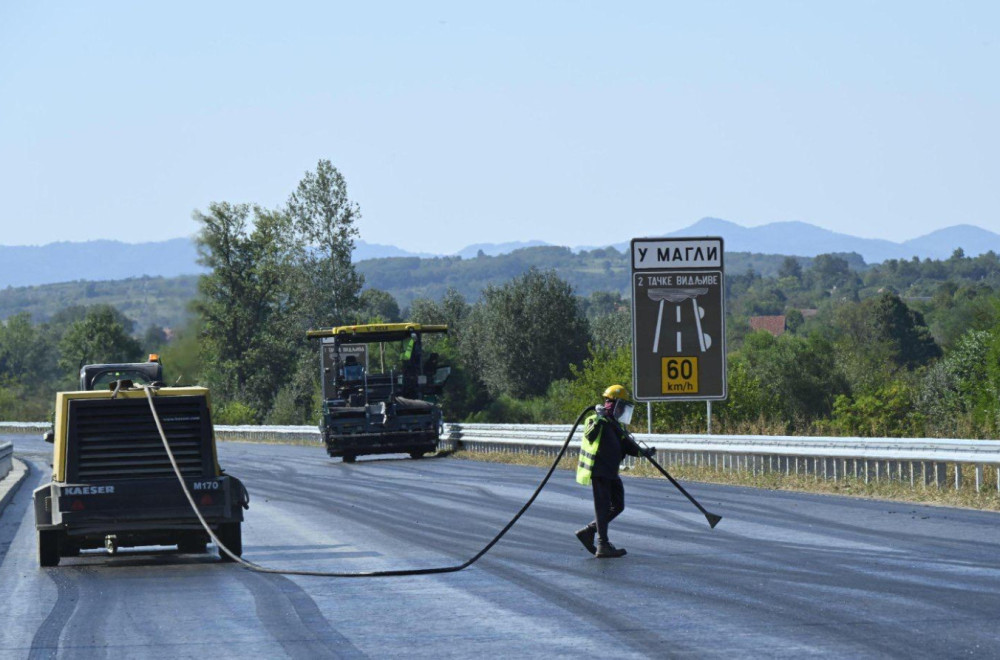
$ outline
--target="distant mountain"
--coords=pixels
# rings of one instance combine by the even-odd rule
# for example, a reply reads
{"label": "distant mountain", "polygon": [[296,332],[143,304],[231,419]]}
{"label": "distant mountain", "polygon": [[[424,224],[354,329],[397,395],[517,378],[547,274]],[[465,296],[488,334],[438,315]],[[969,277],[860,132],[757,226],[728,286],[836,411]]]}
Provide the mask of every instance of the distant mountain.
{"label": "distant mountain", "polygon": [[352,262],[357,262],[370,259],[397,257],[416,257],[427,258],[440,255],[425,253],[415,253],[395,246],[370,243],[362,240],[355,240],[355,247],[352,257]]}
{"label": "distant mountain", "polygon": [[991,250],[1000,254],[1000,235],[972,225],[962,224],[938,230],[923,236],[902,243],[912,255],[935,259],[944,259],[950,257],[956,248],[961,247],[967,256],[975,256]]}
{"label": "distant mountain", "polygon": [[134,244],[108,240],[81,242],[61,242],[40,246],[0,246],[0,287],[34,285],[82,280],[99,281],[151,276],[171,277],[205,272],[197,263],[197,253],[194,243],[189,238],[178,238],[165,241]]}
{"label": "distant mountain", "polygon": [[[991,250],[1000,254],[1000,235],[971,225],[959,225],[935,231],[930,234],[900,243],[879,239],[865,239],[835,232],[801,222],[778,222],[750,228],[716,218],[704,218],[689,227],[664,234],[669,237],[710,235],[724,237],[726,252],[744,252],[764,254],[777,254],[810,257],[825,253],[859,253],[868,264],[880,263],[889,259],[910,259],[915,256],[921,258],[946,259],[958,248],[962,248],[967,256],[976,256]],[[614,245],[617,249],[627,251],[629,243],[625,242]]]}
{"label": "distant mountain", "polygon": [[[1000,234],[967,224],[953,226],[901,243],[877,239],[863,239],[827,230],[802,222],[780,222],[749,228],[722,219],[704,218],[689,227],[664,234],[670,236],[722,235],[727,252],[812,257],[824,253],[858,253],[869,264],[895,259],[927,258],[946,259],[959,247],[968,256],[975,256],[991,250],[1000,254]],[[67,282],[80,280],[101,281],[143,277],[169,277],[200,274],[205,270],[197,264],[197,252],[193,242],[185,237],[166,241],[134,244],[105,240],[77,243],[63,242],[40,246],[0,246],[0,288]],[[357,240],[353,258],[355,262],[397,257],[429,258],[443,255],[414,252],[392,245],[376,244]],[[464,259],[473,259],[481,252],[488,256],[497,256],[532,247],[552,246],[544,241],[533,240],[503,243],[485,243],[470,245],[456,254]],[[628,251],[628,242],[622,242],[611,246],[624,253]],[[595,249],[576,247],[575,252]]]}
{"label": "distant mountain", "polygon": [[535,240],[529,241],[519,241],[502,243],[496,244],[492,243],[472,244],[461,250],[456,254],[464,259],[468,259],[477,257],[480,251],[487,256],[496,256],[509,253],[522,248],[533,247],[548,246],[552,244],[541,241]]}

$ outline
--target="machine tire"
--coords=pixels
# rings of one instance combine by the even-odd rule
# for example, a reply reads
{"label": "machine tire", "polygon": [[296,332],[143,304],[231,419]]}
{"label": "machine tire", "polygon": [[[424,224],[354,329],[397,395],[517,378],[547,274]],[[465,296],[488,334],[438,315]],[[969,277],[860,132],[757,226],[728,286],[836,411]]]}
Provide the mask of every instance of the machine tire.
{"label": "machine tire", "polygon": [[[242,546],[241,523],[237,522],[233,523],[224,523],[220,525],[216,533],[220,541],[234,554],[238,557],[242,557]],[[231,562],[235,561],[219,548],[219,555],[222,562]]]}
{"label": "machine tire", "polygon": [[53,567],[58,565],[60,561],[60,535],[58,531],[39,530],[37,533],[38,541],[38,558],[40,567]]}
{"label": "machine tire", "polygon": [[344,463],[355,463],[356,461],[356,456],[352,454],[345,454],[342,459]]}
{"label": "machine tire", "polygon": [[414,451],[409,453],[410,457],[415,460],[423,458],[425,454],[425,452],[421,451]]}

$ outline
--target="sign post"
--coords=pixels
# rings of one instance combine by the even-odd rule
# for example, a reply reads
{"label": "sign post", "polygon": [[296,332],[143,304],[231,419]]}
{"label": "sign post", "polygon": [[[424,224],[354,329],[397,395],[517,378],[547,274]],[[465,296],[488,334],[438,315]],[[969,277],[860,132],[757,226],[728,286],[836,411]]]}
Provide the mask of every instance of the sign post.
{"label": "sign post", "polygon": [[637,401],[704,401],[723,400],[727,397],[723,239],[719,237],[691,238],[639,238],[631,240],[632,314],[633,338],[633,393]]}

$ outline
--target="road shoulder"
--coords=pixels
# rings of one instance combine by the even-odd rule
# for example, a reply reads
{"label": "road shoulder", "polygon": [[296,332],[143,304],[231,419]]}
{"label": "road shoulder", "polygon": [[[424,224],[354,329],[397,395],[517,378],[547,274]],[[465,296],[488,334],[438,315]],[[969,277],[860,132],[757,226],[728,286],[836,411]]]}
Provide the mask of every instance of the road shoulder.
{"label": "road shoulder", "polygon": [[0,513],[1,515],[5,507],[13,497],[24,480],[28,473],[28,468],[24,462],[14,457],[12,463],[12,468],[6,477],[0,480]]}

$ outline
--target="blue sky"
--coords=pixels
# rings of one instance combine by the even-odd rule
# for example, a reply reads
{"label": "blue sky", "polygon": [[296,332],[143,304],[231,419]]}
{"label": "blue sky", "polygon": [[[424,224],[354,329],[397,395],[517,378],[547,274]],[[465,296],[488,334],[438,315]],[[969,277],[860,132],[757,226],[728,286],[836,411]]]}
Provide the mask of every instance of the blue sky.
{"label": "blue sky", "polygon": [[6,0],[0,9],[0,244],[19,245],[107,238],[136,242],[191,235],[197,228],[190,214],[216,200],[280,206],[306,170],[327,157],[342,171],[364,215],[359,224],[363,240],[436,253],[454,252],[470,243],[537,239],[568,245],[609,243],[678,230],[708,215],[750,226],[794,219],[857,236],[903,240],[961,222],[1000,232],[1000,2],[763,2],[329,3],[46,3]]}

